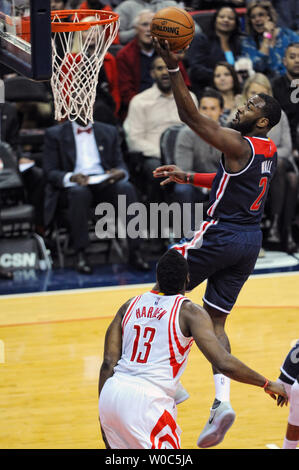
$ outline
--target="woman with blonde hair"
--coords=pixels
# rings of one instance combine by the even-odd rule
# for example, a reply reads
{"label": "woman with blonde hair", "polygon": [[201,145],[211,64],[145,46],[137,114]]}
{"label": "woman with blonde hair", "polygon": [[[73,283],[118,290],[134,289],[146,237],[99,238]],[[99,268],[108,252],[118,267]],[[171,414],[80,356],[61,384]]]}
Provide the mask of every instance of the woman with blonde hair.
{"label": "woman with blonde hair", "polygon": [[289,28],[277,26],[278,16],[276,11],[273,6],[271,1],[267,0],[251,0],[247,6],[246,19],[246,24],[247,36],[242,39],[242,55],[248,57],[252,60],[254,71],[263,73],[270,77],[284,75],[286,71],[283,61],[285,50],[290,43],[299,42],[299,35]]}
{"label": "woman with blonde hair", "polygon": [[[268,133],[268,137],[272,139],[277,147],[278,162],[276,172],[272,180],[269,193],[269,208],[272,224],[266,241],[271,242],[282,243],[282,248],[289,253],[297,252],[297,247],[292,234],[292,224],[295,214],[299,183],[298,170],[292,155],[292,143],[289,123],[286,114],[282,110],[281,121]],[[245,82],[242,95],[242,104],[255,94],[264,93],[273,96],[271,84],[268,78],[260,72],[251,77]]]}

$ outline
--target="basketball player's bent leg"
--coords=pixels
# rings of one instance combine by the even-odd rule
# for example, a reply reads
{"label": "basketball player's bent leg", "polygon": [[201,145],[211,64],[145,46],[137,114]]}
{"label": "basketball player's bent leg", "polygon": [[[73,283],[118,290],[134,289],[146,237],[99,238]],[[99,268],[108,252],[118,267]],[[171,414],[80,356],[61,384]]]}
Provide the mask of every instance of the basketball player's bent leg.
{"label": "basketball player's bent leg", "polygon": [[[259,251],[259,242],[255,243],[255,235],[250,233],[246,235],[246,240],[243,244],[238,241],[245,237],[239,234],[233,239],[233,243],[226,245],[221,255],[221,262],[223,267],[217,266],[215,271],[208,276],[207,288],[203,298],[205,308],[208,312],[214,325],[215,333],[219,340],[226,350],[230,352],[230,343],[225,331],[226,320],[233,307],[244,284],[253,270]],[[215,400],[211,409],[211,414],[208,422],[199,437],[197,443],[199,447],[211,447],[220,443],[223,439],[227,431],[233,423],[235,418],[235,413],[230,404],[230,379],[223,375],[213,367],[215,387]],[[204,242],[202,246],[195,254],[190,249],[187,259],[189,263],[190,277],[191,277],[190,288],[194,288],[198,283],[199,268],[202,255],[201,250],[206,247]],[[217,261],[212,256],[210,265],[215,265]],[[253,243],[247,243],[253,239]]]}
{"label": "basketball player's bent leg", "polygon": [[281,371],[280,375],[277,381],[282,382],[286,391],[290,404],[287,428],[283,444],[283,449],[296,449],[299,442],[299,361],[298,363],[299,355],[299,340],[298,340],[287,355],[280,369]]}
{"label": "basketball player's bent leg", "polygon": [[[253,268],[249,267],[240,259],[240,262],[226,268],[219,270],[209,277],[205,294],[204,295],[204,307],[209,314],[213,323],[216,336],[226,350],[231,353],[230,343],[225,330],[225,326],[228,315],[231,311],[236,301],[242,287],[248,278]],[[207,423],[199,437],[197,443],[198,447],[210,447],[218,445],[223,440],[226,433],[233,423],[235,419],[235,413],[230,404],[230,379],[222,374],[213,367],[213,375],[215,386],[215,399],[211,409],[210,417]],[[258,251],[256,248],[256,255]]]}
{"label": "basketball player's bent leg", "polygon": [[[197,441],[197,445],[203,448],[216,446],[223,440],[225,435],[235,420],[235,413],[230,404],[230,379],[222,374],[216,367],[212,366],[214,382],[215,384],[215,399],[211,409],[209,419],[199,437]],[[209,314],[213,323],[216,336],[223,346],[228,352],[231,352],[229,339],[224,329],[227,316],[228,315],[205,303],[203,304],[204,308]]]}
{"label": "basketball player's bent leg", "polygon": [[287,391],[290,404],[290,408],[287,427],[286,433],[283,445],[283,449],[293,449],[297,448],[299,441],[299,374],[290,389],[289,392]]}

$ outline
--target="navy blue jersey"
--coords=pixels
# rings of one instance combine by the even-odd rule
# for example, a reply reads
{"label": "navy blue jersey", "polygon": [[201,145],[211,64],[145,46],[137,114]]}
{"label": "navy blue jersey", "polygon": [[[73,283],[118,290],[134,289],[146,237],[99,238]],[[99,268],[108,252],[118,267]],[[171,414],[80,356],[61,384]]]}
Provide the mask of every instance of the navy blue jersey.
{"label": "navy blue jersey", "polygon": [[265,202],[268,192],[270,182],[274,174],[277,164],[277,150],[273,141],[269,138],[249,137],[243,137],[251,144],[252,154],[250,161],[244,169],[237,173],[230,173],[225,170],[224,156],[223,155],[216,175],[212,186],[207,214],[212,218],[238,224],[259,224],[262,218]]}
{"label": "navy blue jersey", "polygon": [[285,359],[282,366],[280,368],[281,373],[280,378],[282,380],[286,382],[286,383],[293,384],[296,378],[299,377],[299,340],[298,340],[291,350],[290,350]]}

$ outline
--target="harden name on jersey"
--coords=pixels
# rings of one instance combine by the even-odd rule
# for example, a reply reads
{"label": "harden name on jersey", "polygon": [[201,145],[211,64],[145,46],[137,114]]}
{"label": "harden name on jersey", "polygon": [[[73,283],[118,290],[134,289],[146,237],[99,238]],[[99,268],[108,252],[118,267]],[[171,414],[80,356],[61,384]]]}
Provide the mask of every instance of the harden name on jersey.
{"label": "harden name on jersey", "polygon": [[141,310],[141,308],[137,308],[136,311],[136,318],[143,318],[141,317],[150,318],[157,318],[158,320],[162,320],[161,319],[167,312],[165,309],[157,307],[156,308],[152,307],[146,308],[146,306],[143,306]]}

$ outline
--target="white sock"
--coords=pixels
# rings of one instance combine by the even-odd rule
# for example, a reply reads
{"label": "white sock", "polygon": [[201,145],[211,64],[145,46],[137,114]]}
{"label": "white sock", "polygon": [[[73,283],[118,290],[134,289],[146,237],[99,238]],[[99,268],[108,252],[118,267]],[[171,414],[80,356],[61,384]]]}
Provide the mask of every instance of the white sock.
{"label": "white sock", "polygon": [[213,374],[215,386],[215,398],[216,398],[221,401],[229,402],[230,400],[230,379],[222,374],[215,374],[214,376]]}
{"label": "white sock", "polygon": [[294,441],[289,440],[286,438],[284,438],[283,447],[281,448],[286,449],[296,449],[297,446],[299,442],[298,440]]}

